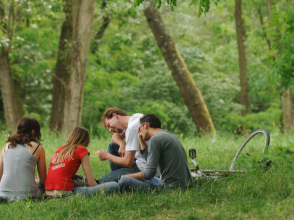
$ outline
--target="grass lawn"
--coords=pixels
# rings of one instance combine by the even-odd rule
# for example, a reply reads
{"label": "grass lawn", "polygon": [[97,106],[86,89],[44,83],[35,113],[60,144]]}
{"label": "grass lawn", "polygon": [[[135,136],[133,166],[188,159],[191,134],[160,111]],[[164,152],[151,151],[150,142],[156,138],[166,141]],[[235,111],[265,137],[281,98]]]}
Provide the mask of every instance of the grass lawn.
{"label": "grass lawn", "polygon": [[[211,180],[203,180],[195,182],[195,187],[184,191],[177,190],[159,193],[137,193],[105,195],[100,195],[93,197],[71,197],[63,199],[46,201],[39,201],[27,200],[5,204],[0,204],[0,219],[171,219],[290,219],[294,219],[294,198],[293,191],[294,187],[293,154],[289,151],[294,151],[294,137],[293,133],[283,135],[278,132],[272,132],[269,152],[269,156],[273,162],[272,168],[265,172],[261,171],[254,166],[244,174],[226,178]],[[235,153],[246,137],[223,133],[214,138],[207,137],[180,138],[187,152],[191,148],[197,148],[197,161],[200,165],[200,169],[228,169]],[[99,149],[106,149],[111,137],[103,139],[93,138],[88,148],[91,153],[90,160],[94,176],[99,179],[110,170],[108,162],[99,160],[95,153]],[[47,164],[57,148],[65,143],[66,138],[57,137],[42,130]],[[250,160],[242,159],[239,165],[247,164],[250,168]],[[0,140],[3,146],[7,137],[2,133]],[[194,164],[189,160],[191,169]],[[83,174],[82,168],[78,172]]]}

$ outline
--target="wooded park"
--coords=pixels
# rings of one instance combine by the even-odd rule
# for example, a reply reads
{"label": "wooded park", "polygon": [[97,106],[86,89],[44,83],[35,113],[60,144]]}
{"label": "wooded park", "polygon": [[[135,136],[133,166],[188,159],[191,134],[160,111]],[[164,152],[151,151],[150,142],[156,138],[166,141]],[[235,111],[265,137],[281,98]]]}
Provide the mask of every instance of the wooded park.
{"label": "wooded park", "polygon": [[116,106],[131,114],[137,112],[157,114],[162,120],[166,129],[185,136],[222,131],[226,131],[239,134],[262,127],[271,130],[279,127],[282,131],[290,130],[293,123],[293,85],[294,63],[293,4],[287,0],[222,1],[180,2],[170,1],[166,4],[150,1],[141,2],[118,1],[12,1],[0,0],[1,48],[0,64],[1,80],[1,92],[0,113],[1,129],[13,133],[18,119],[25,115],[34,117],[53,132],[68,132],[78,124],[90,129],[94,135],[103,135],[105,131],[99,127],[99,119],[106,108]]}
{"label": "wooded park", "polygon": [[[0,140],[2,144],[0,174],[7,177],[10,173],[2,168],[21,171],[24,166],[17,164],[23,153],[34,161],[42,161],[31,169],[33,182],[44,187],[48,166],[48,177],[57,177],[52,170],[54,158],[62,147],[74,146],[73,154],[83,147],[84,155],[73,173],[91,177],[88,187],[80,188],[100,187],[104,176],[113,170],[108,160],[106,149],[115,142],[110,131],[120,132],[126,128],[123,118],[135,115],[139,121],[143,118],[134,113],[153,113],[162,121],[157,129],[167,129],[178,137],[187,172],[194,175],[190,185],[185,188],[174,188],[163,191],[135,192],[126,193],[122,190],[108,194],[102,190],[87,196],[77,194],[71,195],[73,189],[67,189],[68,198],[24,198],[15,202],[0,200],[0,219],[191,219],[294,219],[294,174],[293,170],[294,152],[293,118],[294,66],[294,0],[191,0],[186,1],[166,0],[108,0],[0,0]],[[29,137],[26,142],[21,142],[14,148],[31,150],[15,155],[6,142],[16,131],[17,121],[37,121],[34,128],[30,128],[29,132],[18,129],[16,137]],[[75,139],[69,133],[79,129],[86,134],[86,142],[68,144],[68,140]],[[105,128],[100,121],[105,110],[112,107],[118,107],[129,115],[114,113],[104,119]],[[150,121],[138,122],[138,131],[134,129],[136,138],[144,132],[146,141]],[[3,163],[10,156],[16,162],[10,166]],[[24,179],[15,174],[17,181],[9,181],[22,185]],[[121,179],[131,178],[122,173]],[[136,163],[132,157],[130,167]],[[27,143],[38,141],[30,147]],[[120,158],[127,158],[124,151]]]}

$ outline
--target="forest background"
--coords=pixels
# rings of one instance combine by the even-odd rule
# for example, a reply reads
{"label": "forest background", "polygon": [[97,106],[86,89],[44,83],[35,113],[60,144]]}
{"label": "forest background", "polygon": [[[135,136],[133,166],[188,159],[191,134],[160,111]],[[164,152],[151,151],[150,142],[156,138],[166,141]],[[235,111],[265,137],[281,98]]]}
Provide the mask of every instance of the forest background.
{"label": "forest background", "polygon": [[[149,112],[157,114],[163,122],[163,127],[175,133],[190,136],[206,132],[216,134],[214,130],[240,134],[257,128],[290,130],[293,123],[293,103],[294,51],[294,26],[293,5],[290,0],[257,0],[247,1],[235,0],[178,2],[168,1],[169,5],[163,3],[158,11],[147,4],[153,1],[138,2],[121,0],[115,1],[68,1],[64,0],[14,1],[0,0],[0,70],[1,88],[0,113],[1,131],[9,130],[13,134],[17,120],[23,116],[31,116],[37,118],[43,127],[48,127],[55,132],[68,131],[77,124],[88,128],[96,137],[109,136],[107,130],[100,127],[100,118],[105,109],[116,106],[124,110],[130,115],[137,112],[145,113]],[[187,69],[187,80],[176,78],[182,73],[180,69]],[[154,26],[156,20],[151,18],[156,16],[160,16],[162,26]],[[167,33],[166,38],[161,43],[162,33]],[[170,44],[172,48],[163,47]],[[170,58],[165,52],[172,54]],[[195,115],[195,111],[202,114]]]}
{"label": "forest background", "polygon": [[[54,219],[66,218],[113,219],[121,218],[136,219],[141,218],[164,219],[293,219],[294,184],[293,163],[293,131],[284,132],[292,129],[293,121],[294,36],[294,5],[292,0],[207,0],[179,2],[175,0],[164,2],[157,1],[158,10],[152,7],[153,0],[109,1],[76,0],[0,0],[0,131],[0,142],[5,143],[8,133],[15,133],[17,119],[23,116],[35,117],[41,123],[47,164],[57,148],[66,142],[64,136],[56,137],[55,133],[67,135],[74,126],[82,125],[91,131],[91,144],[88,148],[91,153],[91,165],[94,177],[99,178],[110,171],[108,163],[99,160],[94,152],[104,148],[109,144],[111,132],[100,126],[100,118],[105,109],[116,106],[130,114],[151,112],[157,114],[163,123],[163,127],[178,135],[187,153],[190,148],[197,148],[197,160],[202,168],[217,169],[227,169],[244,138],[244,134],[259,128],[265,128],[271,133],[270,152],[264,156],[272,159],[272,168],[265,173],[253,156],[242,161],[250,169],[243,175],[211,181],[196,181],[194,187],[183,192],[179,190],[164,192],[160,194],[115,194],[111,196],[99,195],[92,197],[71,197],[64,200],[36,201],[26,200],[14,203],[1,204],[0,214],[3,219],[29,218]],[[217,138],[202,133],[218,134]],[[189,159],[189,167],[194,166]]]}

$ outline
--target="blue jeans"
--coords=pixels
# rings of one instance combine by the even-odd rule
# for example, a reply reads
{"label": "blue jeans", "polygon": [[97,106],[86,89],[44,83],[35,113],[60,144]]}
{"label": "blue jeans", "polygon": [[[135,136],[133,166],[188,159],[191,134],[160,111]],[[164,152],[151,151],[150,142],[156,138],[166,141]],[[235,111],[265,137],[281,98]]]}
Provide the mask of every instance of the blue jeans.
{"label": "blue jeans", "polygon": [[[157,185],[155,182],[151,182],[143,181],[128,177],[122,177],[118,182],[120,189],[121,192],[125,191],[128,192],[133,191],[131,192],[138,191],[143,191],[141,192],[148,191],[161,191],[165,188],[164,187],[163,185],[158,185],[159,181],[157,183]],[[159,179],[155,177],[157,180],[160,180]]]}
{"label": "blue jeans", "polygon": [[[130,168],[126,168],[115,164],[110,161],[109,160],[110,167],[112,172],[109,173],[105,175],[101,178],[101,183],[112,182],[118,182],[121,176],[123,175],[135,173],[140,172],[140,171],[135,162],[134,162],[132,167]],[[118,154],[119,146],[111,142],[107,148],[107,152],[111,154],[117,156],[121,156]],[[160,183],[159,182],[159,179],[155,177],[152,179],[147,181],[156,184]]]}
{"label": "blue jeans", "polygon": [[118,183],[114,182],[107,182],[109,183],[105,183],[94,186],[82,187],[75,187],[74,191],[72,192],[75,194],[79,194],[77,193],[87,196],[96,195],[101,193],[102,192],[107,193],[105,194],[109,194],[120,191],[119,190],[119,186]]}
{"label": "blue jeans", "polygon": [[[113,182],[118,182],[121,176],[123,175],[140,172],[135,162],[131,168],[127,168],[117,165],[114,163],[110,161],[109,160],[109,164],[112,172],[109,173],[105,175],[101,178],[101,183]],[[120,157],[119,153],[118,155],[119,146],[111,142],[107,148],[107,152],[113,155],[118,156]]]}

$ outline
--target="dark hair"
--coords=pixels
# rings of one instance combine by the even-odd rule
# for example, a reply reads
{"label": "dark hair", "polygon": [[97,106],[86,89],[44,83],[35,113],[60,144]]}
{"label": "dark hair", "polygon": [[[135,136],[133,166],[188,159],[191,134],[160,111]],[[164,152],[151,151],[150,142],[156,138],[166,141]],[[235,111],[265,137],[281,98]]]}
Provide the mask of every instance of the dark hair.
{"label": "dark hair", "polygon": [[111,119],[113,117],[113,113],[116,113],[117,115],[126,116],[128,115],[121,109],[116,107],[111,107],[113,108],[108,108],[103,114],[101,117],[101,124],[105,126],[105,119],[108,118],[106,119]]}
{"label": "dark hair", "polygon": [[[39,144],[41,144],[41,138],[40,125],[38,121],[34,118],[30,117],[24,117],[20,119],[17,124],[17,133],[14,135],[9,136],[7,141],[5,142],[7,143],[9,142],[11,147],[15,147],[17,144],[21,144],[22,145],[30,143],[32,141],[34,141],[38,143]],[[32,133],[32,130],[34,130],[34,133]]]}
{"label": "dark hair", "polygon": [[148,113],[146,114],[142,117],[140,119],[140,123],[143,124],[144,122],[148,123],[151,128],[161,128],[161,124],[160,119],[154,114]]}

